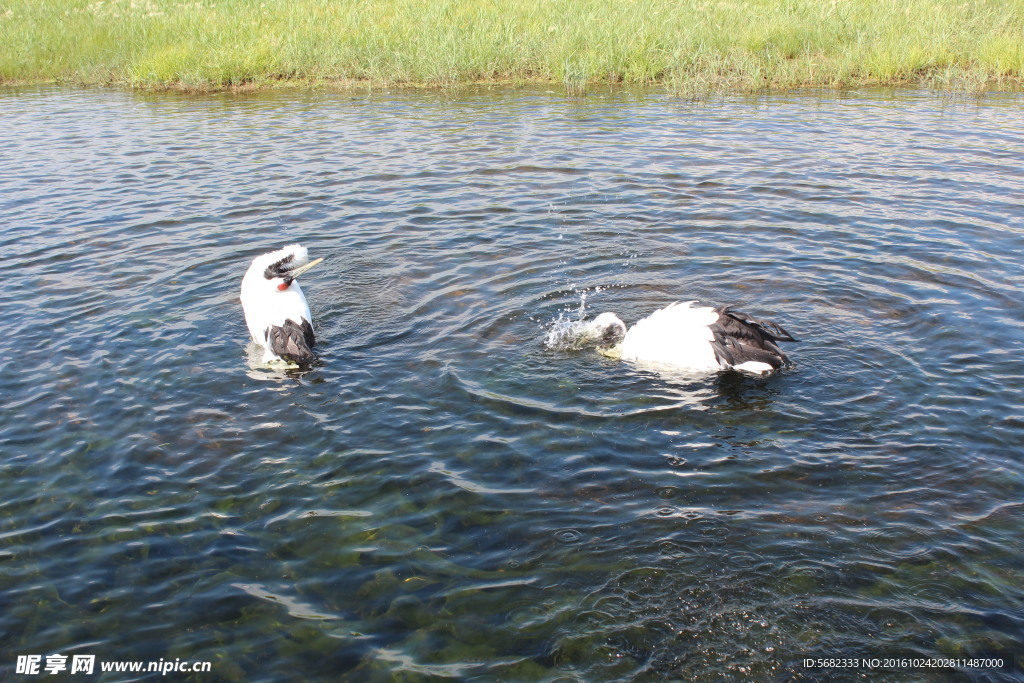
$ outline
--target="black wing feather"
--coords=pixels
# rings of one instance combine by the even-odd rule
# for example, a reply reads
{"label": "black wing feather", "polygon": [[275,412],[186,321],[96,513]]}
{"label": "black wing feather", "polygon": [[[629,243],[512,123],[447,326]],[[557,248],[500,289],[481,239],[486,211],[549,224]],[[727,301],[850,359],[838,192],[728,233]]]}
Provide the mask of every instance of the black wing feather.
{"label": "black wing feather", "polygon": [[798,340],[794,338],[783,328],[775,322],[758,319],[741,312],[733,311],[731,306],[724,306],[714,310],[721,315],[725,315],[735,320],[748,325],[760,331],[762,335],[774,341],[784,341],[797,342]]}
{"label": "black wing feather", "polygon": [[717,360],[724,365],[733,366],[750,361],[766,363],[777,369],[790,361],[775,342],[782,341],[798,341],[777,323],[754,318],[744,313],[732,310],[732,306],[723,306],[713,310],[719,315],[718,321],[710,326],[713,336],[712,346]]}
{"label": "black wing feather", "polygon": [[272,351],[282,359],[302,365],[307,365],[315,360],[317,356],[310,350],[315,344],[315,339],[311,324],[308,320],[303,319],[300,325],[289,319],[281,326],[271,326],[268,331],[268,343]]}

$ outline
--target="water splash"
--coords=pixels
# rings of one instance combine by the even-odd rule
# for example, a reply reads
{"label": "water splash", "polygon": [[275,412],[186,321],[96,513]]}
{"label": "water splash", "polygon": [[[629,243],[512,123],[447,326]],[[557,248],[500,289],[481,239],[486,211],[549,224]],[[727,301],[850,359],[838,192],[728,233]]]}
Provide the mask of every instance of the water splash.
{"label": "water splash", "polygon": [[564,351],[575,351],[593,347],[596,339],[590,327],[590,321],[586,319],[587,305],[587,299],[591,291],[598,293],[602,292],[603,287],[588,288],[576,290],[575,285],[570,285],[571,289],[578,291],[580,298],[579,306],[574,309],[568,308],[559,312],[558,316],[547,329],[544,344],[546,349]]}
{"label": "water splash", "polygon": [[310,368],[305,368],[289,361],[280,360],[265,362],[263,358],[263,348],[250,339],[245,349],[246,362],[248,367],[247,375],[252,379],[276,381],[292,379],[308,372]]}

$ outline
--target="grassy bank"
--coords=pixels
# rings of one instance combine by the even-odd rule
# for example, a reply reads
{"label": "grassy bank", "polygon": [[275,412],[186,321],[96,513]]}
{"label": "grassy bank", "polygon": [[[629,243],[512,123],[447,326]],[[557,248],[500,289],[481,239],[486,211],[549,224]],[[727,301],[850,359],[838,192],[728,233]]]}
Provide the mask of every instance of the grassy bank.
{"label": "grassy bank", "polygon": [[205,89],[287,82],[374,86],[402,84],[447,85],[480,81],[512,82],[547,80],[563,83],[573,92],[604,83],[662,83],[684,95],[713,91],[898,84],[977,90],[988,87],[1020,89],[1024,79],[1024,0],[501,0],[0,0],[0,80],[7,82],[63,81],[76,83]]}

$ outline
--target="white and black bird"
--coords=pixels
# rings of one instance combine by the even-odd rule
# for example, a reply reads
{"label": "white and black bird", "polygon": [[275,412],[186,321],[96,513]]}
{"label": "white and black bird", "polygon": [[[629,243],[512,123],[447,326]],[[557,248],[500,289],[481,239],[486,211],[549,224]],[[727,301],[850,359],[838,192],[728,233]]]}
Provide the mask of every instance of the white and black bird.
{"label": "white and black bird", "polygon": [[310,310],[296,278],[321,262],[322,257],[308,262],[308,250],[297,243],[255,258],[244,276],[241,287],[241,299],[247,326],[253,340],[263,348],[263,363],[284,362],[307,365],[317,358],[311,349],[315,343]]}
{"label": "white and black bird", "polygon": [[790,361],[776,343],[798,341],[775,322],[757,319],[726,306],[714,308],[697,306],[692,301],[674,303],[653,313],[629,328],[613,313],[602,313],[590,323],[588,333],[597,339],[598,350],[607,355],[629,361],[669,366],[684,372],[701,373],[732,369],[761,374],[778,369]]}

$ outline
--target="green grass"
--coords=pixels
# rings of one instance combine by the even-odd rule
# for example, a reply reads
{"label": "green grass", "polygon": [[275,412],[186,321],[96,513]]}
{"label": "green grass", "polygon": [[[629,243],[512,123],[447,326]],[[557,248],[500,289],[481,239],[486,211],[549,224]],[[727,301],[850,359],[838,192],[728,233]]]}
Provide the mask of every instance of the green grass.
{"label": "green grass", "polygon": [[1020,89],[1024,79],[1024,0],[526,0],[0,0],[0,82],[48,81],[204,90],[232,87],[262,87],[277,83],[355,86],[413,85],[444,86],[480,82],[520,83],[537,80],[563,83],[572,93],[603,84],[663,84],[678,93],[697,96],[716,91],[911,84],[953,89]]}

